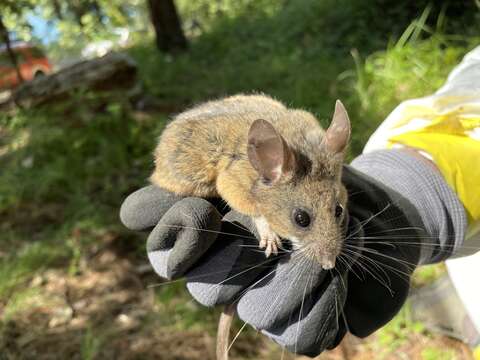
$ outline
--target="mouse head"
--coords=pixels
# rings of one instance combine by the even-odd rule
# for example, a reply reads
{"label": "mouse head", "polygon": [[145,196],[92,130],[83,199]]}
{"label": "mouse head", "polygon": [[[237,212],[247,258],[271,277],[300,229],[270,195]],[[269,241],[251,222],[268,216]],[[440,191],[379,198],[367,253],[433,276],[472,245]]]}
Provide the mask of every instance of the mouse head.
{"label": "mouse head", "polygon": [[295,151],[271,124],[264,120],[256,120],[251,126],[248,137],[248,158],[253,168],[258,172],[259,178],[252,189],[260,213],[279,236],[290,240],[295,248],[316,259],[324,269],[334,268],[336,258],[342,248],[346,218],[347,191],[341,182],[342,166],[351,131],[349,117],[342,103],[337,100],[333,117],[329,127],[322,136],[311,137],[307,136],[309,144],[307,144],[308,154],[302,154],[299,150]]}

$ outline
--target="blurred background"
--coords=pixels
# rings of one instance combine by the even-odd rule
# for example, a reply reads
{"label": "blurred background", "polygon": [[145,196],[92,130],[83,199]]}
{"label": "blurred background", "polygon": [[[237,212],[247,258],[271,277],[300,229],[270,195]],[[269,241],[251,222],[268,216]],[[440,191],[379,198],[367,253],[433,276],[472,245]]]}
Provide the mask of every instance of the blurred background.
{"label": "blurred background", "polygon": [[[200,101],[241,92],[266,92],[291,106],[309,109],[327,126],[337,97],[345,103],[352,119],[353,139],[349,159],[357,155],[373,130],[400,101],[433,93],[467,51],[480,44],[480,5],[478,1],[316,0],[71,0],[0,0],[0,359],[213,359],[218,310],[203,308],[190,299],[181,281],[166,284],[152,273],[145,255],[145,236],[127,231],[117,218],[121,202],[129,193],[146,184],[153,167],[152,152],[157,138],[169,117]],[[428,331],[422,323],[415,321],[408,303],[399,315],[384,328],[365,340],[347,338],[340,349],[321,355],[319,359],[473,359],[470,349],[458,341]],[[231,353],[233,359],[281,359],[282,349],[247,327],[236,341]],[[414,277],[414,288],[429,283],[445,272],[442,265],[421,268]],[[283,359],[295,359],[293,355],[283,354]],[[240,330],[241,321],[233,326]]]}

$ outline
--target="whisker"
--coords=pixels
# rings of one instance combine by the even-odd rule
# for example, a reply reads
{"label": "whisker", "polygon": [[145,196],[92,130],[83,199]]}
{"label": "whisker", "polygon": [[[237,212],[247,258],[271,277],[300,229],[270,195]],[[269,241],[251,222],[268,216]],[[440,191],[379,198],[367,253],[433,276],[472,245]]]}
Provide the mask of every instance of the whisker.
{"label": "whisker", "polygon": [[[270,268],[270,266],[265,266],[268,263],[273,261],[281,257],[288,255],[289,254],[281,254],[273,258],[270,258],[266,260],[245,269],[244,265],[235,266],[230,269],[230,271],[235,269],[242,269],[241,273],[237,273],[226,279],[222,281],[222,282],[231,280],[237,276],[241,275],[244,273],[254,269],[260,267],[264,266],[266,268]],[[225,272],[225,269],[216,271],[188,277],[189,280],[196,280],[218,274]],[[181,279],[172,280],[157,284],[152,284],[147,286],[147,288],[152,288],[171,284],[185,280],[185,278],[179,278]],[[221,285],[221,283],[218,284]]]}
{"label": "whisker", "polygon": [[186,226],[176,225],[158,224],[157,226],[159,225],[170,228],[188,229],[192,230],[208,232],[220,234],[224,235],[228,235],[235,236],[241,238],[252,239],[257,240],[256,237],[252,236],[248,236],[240,235],[235,233],[231,233],[218,231],[211,230],[198,228]]}
{"label": "whisker", "polygon": [[372,272],[374,267],[376,269],[380,272],[376,273],[379,275],[377,276],[381,276],[380,273],[381,272],[384,276],[385,282],[389,284],[390,288],[391,286],[391,280],[388,274],[379,264],[383,264],[380,261],[372,259],[372,258],[366,255],[361,254],[360,253],[359,258],[362,258],[369,262],[373,267],[372,268]]}
{"label": "whisker", "polygon": [[[284,300],[288,297],[284,296],[286,297],[277,297],[274,301],[270,306],[270,308],[265,311],[262,321],[264,321],[266,317],[270,314],[270,311],[273,311],[275,306],[279,300],[286,301]],[[303,275],[303,271],[306,269],[302,269],[304,270],[296,274],[295,275],[294,280],[290,282],[290,286],[288,290],[287,289],[287,294],[290,292],[292,285],[296,283],[300,280]],[[305,263],[303,262],[307,260],[303,258],[298,262],[296,262],[290,271],[294,271],[296,269],[295,268],[299,267]]]}
{"label": "whisker", "polygon": [[341,264],[347,268],[349,272],[351,272],[360,280],[362,279],[357,275],[352,266],[349,262],[348,259],[343,258],[344,254],[345,255],[342,251],[337,258],[337,259],[340,263]]}
{"label": "whisker", "polygon": [[405,260],[402,260],[392,256],[384,254],[376,250],[369,248],[364,247],[360,247],[349,244],[344,244],[346,247],[362,251],[362,252],[366,252],[374,254],[380,256],[382,256],[388,259],[399,262],[399,263],[410,266],[414,268],[418,266],[418,264],[412,263]]}
{"label": "whisker", "polygon": [[239,336],[240,334],[246,326],[247,324],[247,322],[244,322],[244,323],[240,329],[235,336],[230,344],[227,349],[227,355],[228,353],[236,340]]}
{"label": "whisker", "polygon": [[[418,227],[402,227],[404,228],[387,229],[377,232],[372,232],[374,233],[369,232],[369,234],[381,234],[386,232],[399,231],[401,231],[397,229],[406,230],[410,229],[413,230],[421,230],[424,228]],[[387,224],[399,219],[401,219],[405,217],[404,215],[401,215],[397,216],[391,217],[388,219],[382,220],[383,224]],[[371,225],[366,226],[367,224],[362,225],[362,229],[369,229]],[[369,222],[374,219],[367,218],[369,219],[362,221],[364,222],[368,220],[369,220]],[[385,209],[381,210],[382,212],[387,209],[383,208]],[[377,215],[379,213],[375,214],[375,218]]]}
{"label": "whisker", "polygon": [[346,329],[348,333],[351,333],[350,329],[348,325],[348,321],[347,323],[346,318],[344,311],[344,308],[342,307],[340,307],[341,314],[343,315],[342,318]]}
{"label": "whisker", "polygon": [[462,245],[442,244],[438,244],[426,242],[413,242],[401,241],[397,242],[379,241],[364,241],[365,244],[381,244],[397,246],[410,245],[416,245],[419,247],[426,247],[430,246],[431,247],[444,249],[447,248],[455,248],[457,247],[467,249],[478,249],[478,246],[466,246]]}
{"label": "whisker", "polygon": [[341,274],[338,269],[334,268],[334,269],[337,273],[340,278],[341,282],[345,292],[347,292],[347,288],[343,278]]}
{"label": "whisker", "polygon": [[[277,256],[266,260],[258,264],[252,266],[244,270],[239,273],[235,274],[232,276],[220,282],[218,285],[221,285],[227,281],[231,280],[247,272],[264,265],[270,262],[272,262],[276,260],[281,257],[288,255],[286,254],[282,254]],[[277,268],[274,268],[274,272],[276,269]]]}
{"label": "whisker", "polygon": [[[351,251],[353,255],[353,256],[348,254],[343,251],[345,249],[342,249],[342,253],[341,256],[343,256],[350,260],[352,264],[352,270],[359,280],[365,280],[365,278],[364,265],[360,262],[356,261],[358,257],[357,253],[359,252],[355,251]],[[361,278],[360,275],[359,275],[354,271],[355,267],[359,267],[358,271],[359,270],[362,276]],[[356,265],[358,266],[353,266]]]}
{"label": "whisker", "polygon": [[[365,255],[360,255],[360,257],[362,257],[369,260],[369,261],[374,262],[380,264],[385,267],[400,275],[406,276],[404,277],[409,280],[410,274],[406,273],[379,260],[375,260]],[[407,266],[407,265],[411,263],[405,262],[408,264],[406,265],[404,264],[409,270],[413,271],[413,270],[416,266],[416,265],[412,267]],[[373,254],[382,256],[387,257],[387,256],[381,253],[377,253],[373,252]],[[393,260],[400,262],[400,260],[393,257],[389,257]]]}
{"label": "whisker", "polygon": [[[301,305],[300,307],[299,314],[296,331],[295,347],[295,351],[293,352],[297,353],[298,336],[300,327],[300,322],[303,314],[303,310],[305,298],[307,287],[307,283],[306,281],[302,297]],[[311,277],[311,274],[310,275]]]}
{"label": "whisker", "polygon": [[[388,209],[391,205],[391,203],[389,203],[384,209],[380,210],[380,211],[359,223],[359,229],[357,229],[354,233],[349,236],[351,236],[355,235],[363,229],[365,229],[365,226],[375,218],[381,214]],[[348,236],[347,239],[349,238]]]}
{"label": "whisker", "polygon": [[[386,229],[379,232],[371,233],[374,234],[386,233],[390,232],[408,230],[422,230],[424,229],[420,227],[416,227],[412,226],[413,227],[403,227],[391,229]],[[399,216],[399,217],[392,218],[395,219],[402,217],[403,216]],[[391,220],[390,218],[389,220]]]}
{"label": "whisker", "polygon": [[[387,289],[391,295],[391,296],[395,296],[394,295],[393,291],[389,286],[383,279],[378,277],[378,274],[376,274],[371,270],[367,267],[365,266],[364,269],[370,275]],[[359,255],[358,260],[359,261],[364,258],[366,258],[366,256]],[[345,250],[347,250],[346,248]],[[363,264],[365,265],[367,264]]]}
{"label": "whisker", "polygon": [[[360,263],[362,259],[368,261],[368,263],[363,263],[363,264],[366,270],[367,269],[367,265],[371,265],[374,266],[369,269],[373,272],[375,271],[375,274],[383,279],[385,279],[385,283],[389,283],[389,287],[391,285],[391,281],[390,278],[384,269],[380,268],[376,261],[365,255],[361,254],[357,254],[358,263]],[[377,270],[382,272],[382,274],[378,273]],[[353,251],[351,250],[346,250],[349,251]]]}
{"label": "whisker", "polygon": [[225,219],[222,221],[229,222],[227,223],[231,224],[241,230],[245,231],[249,231],[250,230],[245,227],[240,225],[233,221],[230,221]]}
{"label": "whisker", "polygon": [[244,294],[261,282],[272,274],[278,269],[274,268],[273,270],[269,272],[254,283],[246,288],[247,289],[244,289],[233,303],[235,303],[239,301]]}

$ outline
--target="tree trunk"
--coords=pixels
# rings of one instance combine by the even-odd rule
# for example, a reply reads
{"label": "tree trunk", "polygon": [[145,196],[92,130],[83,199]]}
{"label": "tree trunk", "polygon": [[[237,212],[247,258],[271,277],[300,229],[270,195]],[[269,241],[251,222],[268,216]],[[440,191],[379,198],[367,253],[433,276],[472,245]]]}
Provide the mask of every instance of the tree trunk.
{"label": "tree trunk", "polygon": [[17,59],[16,55],[11,47],[11,44],[7,28],[6,27],[3,22],[1,15],[0,16],[0,35],[4,42],[5,43],[7,52],[14,67],[19,81],[20,83],[24,82],[24,79],[21,73]]}
{"label": "tree trunk", "polygon": [[52,3],[54,11],[56,16],[59,20],[63,20],[63,15],[61,6],[59,2],[59,0],[52,0]]}
{"label": "tree trunk", "polygon": [[180,19],[173,0],[147,0],[151,18],[156,34],[156,43],[159,50],[163,52],[176,52],[185,50],[187,47],[187,41],[181,27]]}

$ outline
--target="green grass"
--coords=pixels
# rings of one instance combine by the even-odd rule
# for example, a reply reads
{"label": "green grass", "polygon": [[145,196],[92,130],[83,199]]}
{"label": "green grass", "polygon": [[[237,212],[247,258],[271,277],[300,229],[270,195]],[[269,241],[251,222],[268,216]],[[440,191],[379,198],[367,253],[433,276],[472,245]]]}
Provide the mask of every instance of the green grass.
{"label": "green grass", "polygon": [[446,268],[444,264],[426,265],[416,269],[412,278],[412,282],[413,286],[418,287],[431,283],[438,279],[442,276],[446,274]]}
{"label": "green grass", "polygon": [[69,254],[64,247],[59,247],[52,244],[34,243],[26,244],[16,251],[11,250],[9,254],[0,260],[0,298],[4,299],[10,297],[14,293],[14,289],[20,284],[27,285],[28,281],[34,274],[46,269],[50,266],[54,265],[54,261]]}
{"label": "green grass", "polygon": [[164,284],[155,290],[155,294],[158,310],[161,320],[162,325],[168,327],[172,327],[178,330],[201,330],[210,332],[212,335],[216,330],[216,322],[220,309],[214,312],[210,311],[205,311],[205,308],[200,305],[191,298],[185,296],[185,281],[179,281],[169,284]]}
{"label": "green grass", "polygon": [[43,302],[44,299],[41,298],[41,290],[37,287],[30,287],[17,292],[13,293],[9,299],[9,303],[2,315],[4,322],[8,322],[14,315],[18,313],[26,310],[37,302]]}
{"label": "green grass", "polygon": [[412,320],[411,311],[408,302],[393,320],[377,332],[378,341],[376,345],[377,349],[374,349],[384,356],[392,353],[407,342],[411,334],[422,334],[425,330],[424,326],[420,323]]}
{"label": "green grass", "polygon": [[[349,2],[333,5],[330,1],[320,2],[303,0],[283,6],[266,6],[249,2],[243,11],[235,7],[231,10],[237,16],[215,17],[211,13],[216,11],[206,6],[197,11],[211,21],[200,37],[192,38],[190,51],[174,58],[161,54],[151,47],[151,39],[141,42],[129,51],[142,66],[140,73],[148,89],[168,106],[178,109],[212,98],[242,92],[265,92],[293,106],[307,109],[316,114],[324,126],[328,125],[335,99],[341,98],[346,104],[353,122],[352,155],[358,154],[369,136],[390,111],[403,100],[428,95],[441,86],[449,72],[466,51],[478,43],[479,37],[454,35],[444,32],[448,27],[444,19],[433,28],[427,25],[427,20],[432,18],[432,10],[418,11],[418,19],[404,24],[404,30],[389,31],[390,38],[371,29],[367,19],[357,20],[360,10]],[[361,23],[353,36],[352,18]],[[335,22],[342,25],[333,34],[330,28]],[[339,33],[345,33],[346,38],[336,39]]]}
{"label": "green grass", "polygon": [[422,360],[453,360],[457,359],[457,358],[454,352],[449,350],[435,348],[433,347],[428,347],[423,350],[422,349],[421,356]]}
{"label": "green grass", "polygon": [[128,193],[145,184],[151,165],[150,153],[164,120],[165,116],[154,116],[141,123],[134,120],[126,104],[116,100],[109,104],[105,112],[97,112],[95,100],[83,99],[74,99],[69,107],[41,109],[37,111],[21,112],[13,117],[3,116],[0,126],[11,136],[5,154],[0,159],[2,171],[0,175],[0,214],[3,218],[0,229],[0,297],[5,296],[37,273],[51,266],[68,267],[71,274],[75,272],[79,261],[87,247],[99,242],[103,234],[108,231],[125,232],[118,219],[119,206]]}
{"label": "green grass", "polygon": [[104,342],[105,340],[103,334],[99,333],[91,328],[88,328],[84,335],[82,339],[80,351],[80,355],[82,360],[92,360],[97,358],[97,355],[103,346],[105,346]]}
{"label": "green grass", "polygon": [[[0,254],[0,301],[5,302],[13,292],[26,288],[30,279],[47,268],[62,266],[75,275],[88,248],[100,242],[103,234],[111,230],[138,243],[139,252],[143,254],[144,236],[128,233],[118,221],[118,209],[126,195],[145,184],[152,167],[152,150],[169,114],[201,101],[239,92],[265,92],[293,106],[308,109],[317,115],[324,126],[328,124],[335,99],[341,98],[348,107],[353,126],[350,158],[359,154],[368,137],[389,112],[402,100],[430,94],[442,84],[450,70],[479,40],[469,29],[472,13],[451,21],[436,8],[426,11],[424,6],[403,10],[400,3],[388,9],[390,16],[378,17],[378,9],[362,2],[301,0],[284,2],[256,1],[191,2],[186,0],[178,2],[186,22],[196,18],[202,24],[202,31],[192,32],[190,51],[175,57],[161,54],[155,49],[151,38],[140,39],[128,51],[138,62],[140,76],[146,88],[168,111],[139,120],[123,98],[117,94],[106,102],[87,92],[79,92],[69,102],[33,111],[20,111],[14,115],[0,114]],[[213,328],[215,316],[188,300],[183,283],[156,290],[157,310],[172,316],[165,325],[172,325],[172,321],[181,329],[204,326]],[[381,346],[398,347],[408,331],[421,331],[417,324],[410,323],[403,312],[379,334]],[[85,359],[94,357],[99,340],[90,332],[83,339],[82,355]],[[428,360],[432,350],[425,350],[424,358]]]}

